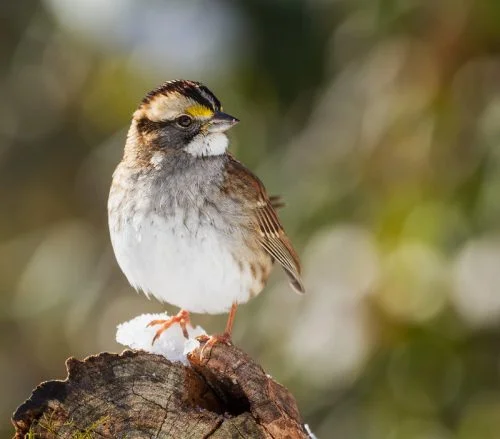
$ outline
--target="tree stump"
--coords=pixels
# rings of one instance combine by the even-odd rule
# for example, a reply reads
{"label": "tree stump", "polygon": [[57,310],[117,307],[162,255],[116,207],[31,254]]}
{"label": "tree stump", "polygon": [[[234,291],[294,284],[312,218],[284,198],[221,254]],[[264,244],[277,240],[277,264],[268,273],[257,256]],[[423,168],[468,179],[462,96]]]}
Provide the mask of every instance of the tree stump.
{"label": "tree stump", "polygon": [[66,361],[68,376],[66,380],[44,382],[34,390],[30,398],[17,409],[12,418],[16,431],[15,439],[69,438],[73,439],[106,438],[132,439],[137,438],[308,438],[294,398],[288,391],[269,376],[250,357],[234,346],[218,343],[203,351],[203,344],[188,356],[191,367],[171,362],[162,356],[139,351],[126,350],[121,354],[102,353],[81,361],[71,358]]}

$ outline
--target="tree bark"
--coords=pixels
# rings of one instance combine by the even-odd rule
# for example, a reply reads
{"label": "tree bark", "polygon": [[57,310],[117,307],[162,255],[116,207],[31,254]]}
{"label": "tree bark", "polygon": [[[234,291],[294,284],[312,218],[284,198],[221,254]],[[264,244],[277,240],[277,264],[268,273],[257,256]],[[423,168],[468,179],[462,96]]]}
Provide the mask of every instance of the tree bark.
{"label": "tree bark", "polygon": [[68,376],[65,381],[50,381],[40,384],[33,392],[30,398],[17,409],[12,420],[16,430],[15,439],[69,438],[73,439],[106,438],[132,439],[137,438],[308,438],[294,398],[288,391],[269,376],[250,357],[234,346],[218,343],[202,351],[203,345],[188,356],[191,367],[169,361],[161,356],[139,351],[125,351],[121,354],[102,353],[81,361],[71,358],[66,361]]}

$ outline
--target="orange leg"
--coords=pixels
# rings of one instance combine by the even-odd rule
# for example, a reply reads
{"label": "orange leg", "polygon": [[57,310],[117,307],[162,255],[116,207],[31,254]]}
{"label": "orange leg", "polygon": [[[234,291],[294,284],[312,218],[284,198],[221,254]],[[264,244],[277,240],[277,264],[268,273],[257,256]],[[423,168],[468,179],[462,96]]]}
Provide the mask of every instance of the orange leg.
{"label": "orange leg", "polygon": [[234,320],[237,308],[237,303],[233,303],[230,310],[224,333],[224,335],[229,341],[231,338],[232,330],[234,322]]}
{"label": "orange leg", "polygon": [[201,336],[196,338],[200,341],[206,342],[201,351],[201,357],[204,357],[204,352],[207,348],[211,349],[217,342],[222,343],[231,344],[231,337],[234,320],[238,304],[237,303],[233,303],[230,310],[225,330],[223,334],[214,335],[210,336]]}
{"label": "orange leg", "polygon": [[189,337],[187,329],[187,324],[191,325],[190,320],[189,312],[181,309],[177,315],[165,320],[154,320],[150,322],[147,327],[158,325],[162,325],[157,331],[152,341],[152,345],[160,337],[163,332],[169,328],[174,324],[178,323],[182,330],[184,336],[187,340]]}

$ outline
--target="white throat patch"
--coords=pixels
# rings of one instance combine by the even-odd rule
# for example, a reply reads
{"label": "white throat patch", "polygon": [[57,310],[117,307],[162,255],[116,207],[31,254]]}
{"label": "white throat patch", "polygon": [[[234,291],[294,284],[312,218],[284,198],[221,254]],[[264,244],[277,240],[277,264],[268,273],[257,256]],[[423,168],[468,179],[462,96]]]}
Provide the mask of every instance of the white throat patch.
{"label": "white throat patch", "polygon": [[185,150],[192,155],[197,157],[204,156],[210,156],[221,155],[225,153],[229,143],[228,137],[223,132],[216,132],[214,133],[210,133],[206,135],[200,134],[194,137],[192,141],[188,145]]}

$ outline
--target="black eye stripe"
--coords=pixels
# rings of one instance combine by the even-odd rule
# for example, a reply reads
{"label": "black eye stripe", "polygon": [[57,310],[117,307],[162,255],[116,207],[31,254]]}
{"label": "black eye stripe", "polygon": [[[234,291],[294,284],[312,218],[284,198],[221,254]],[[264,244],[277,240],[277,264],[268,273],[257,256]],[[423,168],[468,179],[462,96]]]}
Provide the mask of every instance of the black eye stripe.
{"label": "black eye stripe", "polygon": [[141,117],[143,118],[137,120],[137,129],[140,133],[145,134],[156,132],[166,127],[179,125],[179,118],[184,116],[190,120],[190,124],[182,128],[190,128],[193,123],[196,129],[196,121],[185,114],[173,120],[159,121],[152,121],[146,117]]}
{"label": "black eye stripe", "polygon": [[171,124],[173,122],[169,121],[160,121],[156,122],[149,119],[145,117],[143,117],[137,121],[137,128],[139,132],[146,134],[157,131],[158,130],[162,128]]}

